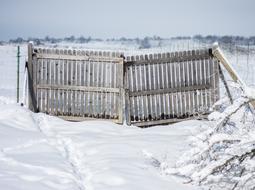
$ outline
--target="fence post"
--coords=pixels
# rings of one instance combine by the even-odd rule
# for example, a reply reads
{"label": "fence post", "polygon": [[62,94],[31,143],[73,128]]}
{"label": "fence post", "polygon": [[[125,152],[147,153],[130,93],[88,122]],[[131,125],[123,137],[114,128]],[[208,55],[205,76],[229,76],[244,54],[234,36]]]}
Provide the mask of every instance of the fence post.
{"label": "fence post", "polygon": [[17,103],[19,103],[19,77],[20,67],[19,69],[20,65],[20,46],[17,46]]}
{"label": "fence post", "polygon": [[36,76],[34,76],[35,72],[34,73],[35,68],[33,64],[33,43],[30,42],[28,45],[28,66],[27,70],[28,74],[28,106],[31,111],[35,112],[37,111],[36,106],[37,108],[36,97],[36,93],[34,87],[34,81]]}
{"label": "fence post", "polygon": [[123,124],[123,118],[124,102],[123,104],[124,96],[123,98],[124,94],[124,70],[123,72],[124,68],[124,59],[121,59],[120,63],[119,61],[119,68],[118,72],[117,76],[118,74],[119,86],[119,106],[118,104],[119,110],[119,118],[117,123],[122,124]]}

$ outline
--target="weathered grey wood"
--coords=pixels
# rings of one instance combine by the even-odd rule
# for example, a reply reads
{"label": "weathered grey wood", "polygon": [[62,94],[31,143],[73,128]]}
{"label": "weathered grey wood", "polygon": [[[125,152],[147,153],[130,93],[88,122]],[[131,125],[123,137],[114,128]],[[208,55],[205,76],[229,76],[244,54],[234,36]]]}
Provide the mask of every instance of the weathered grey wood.
{"label": "weathered grey wood", "polygon": [[[63,60],[63,81],[61,85],[68,85],[68,62],[67,60]],[[65,89],[63,89],[63,115],[66,115],[68,111],[67,100],[67,90]],[[63,50],[63,54],[67,54],[67,50]]]}
{"label": "weathered grey wood", "polygon": [[38,49],[34,54],[34,61],[37,67],[35,71],[36,80],[31,79],[36,85],[34,86],[37,93],[36,97],[39,110],[54,115],[64,115],[68,117],[88,117],[112,119],[121,123],[123,122],[123,111],[126,106],[126,120],[128,124],[133,123],[180,118],[193,115],[197,113],[202,114],[209,109],[209,106],[216,101],[213,97],[218,91],[217,71],[214,62],[209,66],[208,59],[213,59],[208,51],[194,51],[144,55],[127,57],[124,67],[120,53],[72,50],[47,49]]}
{"label": "weathered grey wood", "polygon": [[[181,93],[181,89],[178,93],[177,91],[177,115],[179,118],[182,114],[182,104]],[[182,79],[181,74],[181,64],[179,63],[177,63],[177,69],[176,71],[177,75],[176,75],[178,83],[177,81],[177,88],[181,88],[181,77]],[[177,56],[180,56],[182,55],[179,55],[180,51],[178,54]]]}
{"label": "weathered grey wood", "polygon": [[[54,107],[55,109],[55,113],[53,114],[58,115],[59,115],[59,91],[60,90],[56,89],[54,91],[54,99],[55,103]],[[56,85],[60,84],[58,83],[59,79],[59,60],[55,60],[54,65],[55,68],[53,69],[55,70],[54,73],[54,84]],[[54,53],[58,55],[59,55],[59,51],[57,48]]]}
{"label": "weathered grey wood", "polygon": [[215,76],[214,80],[215,78],[214,86],[216,93],[215,91],[215,96],[214,103],[218,101],[220,97],[219,94],[220,94],[219,79],[219,66],[218,68],[219,63],[217,59],[215,57],[214,60],[214,68],[213,68],[215,73],[214,77]]}
{"label": "weathered grey wood", "polygon": [[[36,64],[36,72],[35,70],[36,80],[38,84],[39,84],[41,80],[41,74],[42,76],[41,68],[41,64],[42,66],[41,60],[38,60]],[[36,100],[38,103],[37,108],[38,106],[38,111],[41,112],[42,108],[42,94],[41,96],[42,91],[37,89],[37,100]]]}
{"label": "weathered grey wood", "polygon": [[[77,74],[77,67],[76,60],[72,60],[72,66],[71,64],[72,68],[71,77],[71,82],[72,86],[77,86],[76,81],[77,83],[77,78],[76,80]],[[77,102],[76,97],[77,91],[72,90],[71,101],[71,114],[75,116],[76,114],[76,100]],[[74,51],[69,52],[71,53],[71,55],[75,56],[76,52]]]}
{"label": "weathered grey wood", "polygon": [[200,55],[202,54],[195,54],[195,53],[190,56],[185,56],[187,57],[181,56],[183,57],[175,56],[179,53],[175,52],[178,53],[174,56],[169,58],[163,58],[159,59],[154,55],[153,57],[155,58],[151,59],[149,57],[149,60],[144,60],[132,61],[128,62],[129,65],[133,65],[148,64],[156,64],[158,62],[163,63],[172,62],[170,63],[185,61],[195,60],[206,59],[210,58],[212,56],[208,53],[210,52],[205,52],[207,53]]}
{"label": "weathered grey wood", "polygon": [[[158,125],[164,125],[168,124],[175,123],[188,120],[197,119],[197,118],[195,115],[194,117],[182,118],[184,119],[180,118],[175,118],[167,119],[159,120],[147,121],[135,122],[134,125],[138,127],[146,127]],[[207,117],[210,112],[206,112],[202,114],[200,119],[207,118]]]}
{"label": "weathered grey wood", "polygon": [[[38,53],[37,56],[38,59],[43,59],[60,60],[78,60],[91,61],[101,61],[110,62],[119,63],[122,59],[123,58],[115,57],[101,57],[93,55],[88,56],[80,55],[71,54],[65,55],[52,54],[46,53],[48,54]],[[90,53],[93,54],[93,52]]]}
{"label": "weathered grey wood", "polygon": [[37,110],[36,93],[35,89],[33,85],[34,85],[34,74],[33,69],[34,71],[33,60],[33,45],[34,44],[30,43],[28,45],[28,86],[29,90],[28,97],[28,105],[29,109],[33,111],[34,112],[38,111]]}
{"label": "weathered grey wood", "polygon": [[117,98],[118,102],[118,121],[119,123],[123,123],[124,117],[123,113],[125,113],[124,110],[125,110],[124,105],[125,105],[124,102],[125,91],[124,88],[124,61],[123,58],[120,62],[120,63],[117,68],[119,69],[117,70],[116,74],[118,82],[119,92],[118,96],[120,97]]}
{"label": "weathered grey wood", "polygon": [[[202,91],[201,90],[197,90],[198,94],[197,92],[197,104],[198,108],[197,112],[201,112],[202,106],[202,94],[201,96]],[[197,84],[200,85],[201,85],[201,60],[198,60],[197,63]],[[202,52],[200,51],[196,52],[200,54]]]}
{"label": "weathered grey wood", "polygon": [[[47,63],[46,64],[45,60],[42,60],[42,77],[41,84],[45,84],[46,82],[46,77],[47,73],[46,69]],[[47,90],[42,90],[42,109],[41,111],[45,113],[46,111],[46,102],[45,104],[46,100],[46,95],[45,91]]]}

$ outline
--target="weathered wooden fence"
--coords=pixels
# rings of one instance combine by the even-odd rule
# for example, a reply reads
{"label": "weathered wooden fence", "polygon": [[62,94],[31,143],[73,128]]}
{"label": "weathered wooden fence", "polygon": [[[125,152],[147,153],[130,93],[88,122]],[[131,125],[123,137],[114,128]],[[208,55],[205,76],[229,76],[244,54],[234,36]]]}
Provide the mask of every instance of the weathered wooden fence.
{"label": "weathered wooden fence", "polygon": [[125,67],[126,95],[127,117],[127,123],[133,123],[138,126],[146,126],[174,122],[195,116],[198,116],[209,113],[209,108],[219,99],[219,85],[218,62],[212,55],[211,49],[204,49],[206,50],[189,51],[170,53],[144,55],[127,57]]}
{"label": "weathered wooden fence", "polygon": [[128,124],[133,124],[139,126],[147,126],[174,122],[209,113],[209,108],[219,99],[219,84],[218,63],[211,53],[211,49],[170,53],[155,54],[136,56],[129,56],[125,58],[122,54],[114,52],[100,52],[79,50],[34,48],[32,44],[28,44],[29,108],[36,112],[41,112],[62,117],[69,120],[78,120],[86,118],[96,118],[109,119],[122,124],[124,116]]}
{"label": "weathered wooden fence", "polygon": [[30,89],[29,104],[29,108],[34,111],[43,112],[52,115],[60,116],[70,120],[74,120],[81,119],[85,117],[96,118],[110,119],[123,124],[123,103],[122,99],[123,87],[123,60],[118,53],[71,50],[33,48],[32,44],[29,44],[28,51],[28,68]]}

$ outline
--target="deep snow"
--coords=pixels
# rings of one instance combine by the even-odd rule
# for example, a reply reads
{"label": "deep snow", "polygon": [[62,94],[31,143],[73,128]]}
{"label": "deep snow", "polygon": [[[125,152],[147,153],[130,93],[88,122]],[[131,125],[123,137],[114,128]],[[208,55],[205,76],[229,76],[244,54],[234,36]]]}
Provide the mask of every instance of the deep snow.
{"label": "deep snow", "polygon": [[171,176],[164,173],[164,169],[173,166],[180,156],[188,147],[187,138],[190,136],[203,129],[203,122],[199,121],[193,121],[185,122],[169,126],[163,126],[144,129],[133,127],[123,126],[104,121],[69,122],[50,116],[41,113],[37,114],[32,113],[25,108],[14,104],[1,104],[0,109],[0,186],[4,190],[22,189],[26,190],[31,189],[78,189],[83,190],[128,189],[142,189],[146,190],[153,189],[177,189],[181,190],[197,188],[182,184],[176,179]]}

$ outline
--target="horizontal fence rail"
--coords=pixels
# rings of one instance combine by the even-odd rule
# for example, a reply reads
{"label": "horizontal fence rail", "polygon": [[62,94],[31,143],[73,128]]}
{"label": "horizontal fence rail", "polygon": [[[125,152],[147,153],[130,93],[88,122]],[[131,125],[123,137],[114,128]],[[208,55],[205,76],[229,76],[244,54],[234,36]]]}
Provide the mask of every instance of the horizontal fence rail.
{"label": "horizontal fence rail", "polygon": [[208,114],[212,105],[219,99],[219,76],[218,63],[211,53],[211,49],[145,55],[124,57],[122,53],[112,52],[91,51],[64,49],[56,49],[38,48],[29,43],[28,49],[29,108],[35,112],[43,112],[52,115],[58,116],[70,120],[82,120],[85,118],[97,118],[113,120],[118,123],[122,123],[125,116],[128,125],[133,124],[139,126],[147,126],[174,122],[188,119],[197,116]]}

